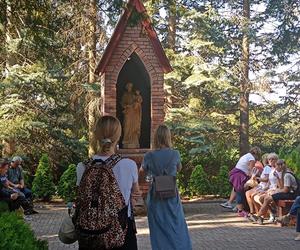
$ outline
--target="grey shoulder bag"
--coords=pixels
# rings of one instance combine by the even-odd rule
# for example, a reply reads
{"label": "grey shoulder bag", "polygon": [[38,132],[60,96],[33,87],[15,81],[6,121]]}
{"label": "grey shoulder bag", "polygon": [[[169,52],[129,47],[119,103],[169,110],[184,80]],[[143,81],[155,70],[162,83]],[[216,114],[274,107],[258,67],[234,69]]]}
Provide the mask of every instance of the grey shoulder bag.
{"label": "grey shoulder bag", "polygon": [[[174,176],[166,175],[166,170],[169,166],[172,161],[173,157],[172,156],[170,160],[168,163],[165,167],[163,171],[163,175],[161,175],[153,177],[153,182],[155,198],[162,199],[166,199],[170,198],[175,197],[177,193],[176,184],[176,177]],[[152,155],[151,158],[153,165],[155,165]]]}

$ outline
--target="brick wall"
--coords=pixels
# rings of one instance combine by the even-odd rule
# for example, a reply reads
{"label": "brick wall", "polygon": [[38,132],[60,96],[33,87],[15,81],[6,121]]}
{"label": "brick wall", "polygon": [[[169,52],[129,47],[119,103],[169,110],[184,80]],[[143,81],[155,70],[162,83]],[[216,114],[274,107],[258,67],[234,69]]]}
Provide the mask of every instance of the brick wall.
{"label": "brick wall", "polygon": [[116,85],[119,73],[128,58],[134,52],[139,56],[149,74],[151,87],[151,141],[153,141],[154,132],[158,125],[164,121],[164,94],[163,83],[164,85],[163,71],[152,47],[152,45],[148,37],[145,33],[141,24],[134,27],[127,26],[117,47],[113,53],[108,64],[107,65],[104,73],[101,78],[102,86],[102,113],[107,114],[116,115],[116,101],[117,95],[116,90],[117,86]]}

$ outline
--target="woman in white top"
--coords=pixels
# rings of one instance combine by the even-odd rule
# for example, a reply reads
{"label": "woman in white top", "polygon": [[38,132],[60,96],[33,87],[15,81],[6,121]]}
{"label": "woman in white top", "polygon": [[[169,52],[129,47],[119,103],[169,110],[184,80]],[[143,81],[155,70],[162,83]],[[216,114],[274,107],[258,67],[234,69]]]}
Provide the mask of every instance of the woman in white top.
{"label": "woman in white top", "polygon": [[[278,158],[277,154],[273,153],[271,153],[267,155],[267,165],[265,165],[262,173],[260,177],[256,178],[256,180],[260,182],[259,183],[256,187],[247,191],[246,194],[247,201],[250,209],[250,213],[248,215],[248,219],[251,221],[255,221],[257,220],[257,216],[255,214],[255,209],[257,213],[262,205],[259,201],[259,197],[263,196],[266,192],[269,186],[270,180],[269,178],[272,171],[275,170],[275,163],[277,162]],[[277,183],[277,180],[275,180],[275,187]]]}
{"label": "woman in white top", "polygon": [[[137,249],[137,243],[135,225],[133,218],[131,218],[131,205],[130,201],[132,193],[139,193],[138,180],[138,175],[137,166],[135,162],[127,158],[122,158],[113,168],[113,172],[114,174],[121,192],[124,198],[125,202],[128,207],[128,226],[127,233],[125,239],[125,244],[120,248],[116,248],[119,250],[133,250]],[[104,161],[111,156],[115,154],[116,146],[120,138],[121,134],[121,125],[118,119],[112,116],[104,116],[100,118],[96,125],[96,129],[95,133],[100,145],[100,149],[98,153],[91,158],[96,159],[100,159]],[[97,247],[97,242],[90,242],[79,241],[79,250],[92,249],[101,249]],[[81,178],[85,170],[85,167],[83,163],[79,163],[76,170],[77,174],[77,185],[79,186]]]}
{"label": "woman in white top", "polygon": [[[278,155],[274,153],[271,153],[269,159],[269,164],[271,167],[271,171],[269,175],[269,180],[265,189],[259,192],[253,197],[257,215],[262,206],[264,202],[264,199],[273,194],[277,188],[278,186],[278,180],[277,176],[281,177],[281,173],[276,171],[276,164],[278,160]],[[269,214],[270,212],[270,217],[268,222],[275,222],[275,217],[276,211],[273,210],[275,209],[270,209]],[[254,220],[257,220],[257,216],[255,216]]]}
{"label": "woman in white top", "polygon": [[261,151],[259,147],[254,147],[250,149],[249,153],[246,154],[241,157],[234,168],[230,171],[229,178],[229,180],[233,187],[235,192],[236,192],[236,197],[238,212],[239,216],[243,216],[246,217],[248,213],[244,211],[243,211],[246,201],[244,186],[246,182],[250,179],[251,173],[255,165],[255,162],[259,159],[261,155]]}

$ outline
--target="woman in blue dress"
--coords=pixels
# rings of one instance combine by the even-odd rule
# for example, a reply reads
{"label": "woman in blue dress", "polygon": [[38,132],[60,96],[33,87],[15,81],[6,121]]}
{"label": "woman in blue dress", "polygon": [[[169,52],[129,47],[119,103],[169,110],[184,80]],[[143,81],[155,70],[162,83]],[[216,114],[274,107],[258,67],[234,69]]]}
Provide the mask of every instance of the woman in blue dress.
{"label": "woman in blue dress", "polygon": [[[151,245],[153,250],[188,250],[192,249],[191,242],[180,198],[178,191],[176,197],[165,199],[155,198],[153,185],[151,185],[147,198],[148,223],[149,223]],[[154,139],[154,144],[155,150],[146,154],[143,161],[141,172],[145,171],[148,176],[154,177],[162,174],[164,171],[166,175],[176,176],[181,167],[180,159],[180,155],[178,151],[171,148],[171,134],[169,128],[164,125],[160,125],[156,131]]]}

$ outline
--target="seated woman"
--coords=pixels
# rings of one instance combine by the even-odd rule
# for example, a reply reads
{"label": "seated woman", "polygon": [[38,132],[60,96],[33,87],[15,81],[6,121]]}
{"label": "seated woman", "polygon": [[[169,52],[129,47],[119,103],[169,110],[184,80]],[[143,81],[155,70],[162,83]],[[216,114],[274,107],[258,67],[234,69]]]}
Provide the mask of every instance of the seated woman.
{"label": "seated woman", "polygon": [[[259,193],[264,191],[267,188],[269,179],[269,175],[272,169],[271,168],[269,164],[266,164],[263,169],[262,173],[261,173],[260,177],[254,177],[259,183],[257,186],[251,189],[246,192],[246,198],[249,206],[250,212],[248,215],[248,219],[251,221],[255,220],[255,216],[254,214],[255,210],[254,203],[254,196]],[[267,157],[267,160],[269,160],[269,155],[271,155],[270,153]]]}
{"label": "seated woman", "polygon": [[[279,200],[293,200],[296,198],[297,182],[294,176],[288,170],[287,172],[287,167],[284,161],[284,160],[281,159],[277,161],[276,166],[276,172],[274,172],[274,176],[278,179],[278,188],[264,197],[264,200],[261,208],[258,213],[258,215],[257,222],[262,225],[264,220],[263,216],[267,211],[270,208],[271,204]],[[279,172],[283,176],[280,178]]]}
{"label": "seated woman", "polygon": [[277,221],[282,223],[282,225],[288,225],[292,217],[296,217],[296,229],[297,235],[295,239],[296,241],[300,241],[300,196],[297,196],[297,197],[290,210],[288,214],[278,219]]}
{"label": "seated woman", "polygon": [[249,206],[250,212],[247,218],[251,221],[256,221],[258,217],[254,214],[258,212],[262,204],[260,200],[260,198],[264,196],[269,188],[274,189],[278,188],[277,187],[277,178],[274,178],[273,174],[275,170],[275,165],[278,159],[278,158],[277,154],[273,153],[271,153],[266,156],[266,163],[262,173],[260,177],[256,178],[259,182],[258,186],[246,192],[246,198]]}

